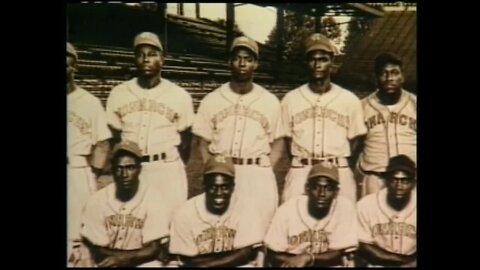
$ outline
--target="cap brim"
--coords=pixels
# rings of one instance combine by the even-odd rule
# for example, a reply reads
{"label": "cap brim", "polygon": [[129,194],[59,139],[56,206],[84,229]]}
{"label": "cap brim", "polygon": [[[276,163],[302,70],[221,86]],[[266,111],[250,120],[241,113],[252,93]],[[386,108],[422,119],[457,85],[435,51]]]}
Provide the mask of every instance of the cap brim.
{"label": "cap brim", "polygon": [[386,174],[390,174],[397,171],[402,171],[408,173],[412,175],[415,175],[415,170],[410,167],[406,166],[398,165],[400,166],[397,166],[390,168],[383,173]]}
{"label": "cap brim", "polygon": [[309,179],[316,177],[323,176],[328,178],[337,183],[339,183],[339,181],[337,177],[335,175],[323,172],[319,172],[308,176],[308,180]]}
{"label": "cap brim", "polygon": [[215,169],[217,170],[212,170],[204,172],[204,175],[217,174],[222,174],[233,177],[235,176],[229,171],[224,169]]}
{"label": "cap brim", "polygon": [[333,48],[329,48],[328,46],[320,44],[315,44],[317,45],[314,45],[308,48],[305,53],[307,54],[312,51],[316,50],[320,50],[328,52],[335,53],[335,52]]}
{"label": "cap brim", "polygon": [[136,42],[134,46],[135,48],[140,45],[149,45],[153,46],[157,48],[161,51],[163,51],[163,48],[154,42],[144,39],[146,40],[140,40],[137,42]]}

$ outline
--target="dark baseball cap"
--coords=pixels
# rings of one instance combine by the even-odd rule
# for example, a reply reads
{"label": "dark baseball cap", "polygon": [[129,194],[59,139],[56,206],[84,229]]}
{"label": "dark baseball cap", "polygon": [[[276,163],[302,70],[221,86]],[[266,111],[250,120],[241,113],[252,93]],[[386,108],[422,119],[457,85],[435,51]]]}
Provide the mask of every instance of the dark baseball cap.
{"label": "dark baseball cap", "polygon": [[142,152],[138,145],[134,142],[130,141],[126,140],[128,141],[123,141],[115,145],[112,151],[112,157],[114,157],[118,152],[122,150],[131,153],[135,156],[139,158],[142,158]]}
{"label": "dark baseball cap", "polygon": [[411,175],[415,175],[416,171],[416,165],[414,161],[407,156],[405,155],[399,155],[394,157],[390,158],[386,169],[385,174],[388,174],[397,171],[403,171],[410,174]]}
{"label": "dark baseball cap", "polygon": [[325,165],[325,162],[320,162],[322,163],[318,163],[312,167],[308,175],[308,179],[309,179],[320,176],[328,177],[328,178],[337,183],[339,183],[339,177],[338,168],[335,166],[329,166]]}
{"label": "dark baseball cap", "polygon": [[235,171],[233,163],[230,157],[216,156],[211,158],[210,158],[205,165],[204,171],[204,175],[219,173],[233,177],[235,176]]}

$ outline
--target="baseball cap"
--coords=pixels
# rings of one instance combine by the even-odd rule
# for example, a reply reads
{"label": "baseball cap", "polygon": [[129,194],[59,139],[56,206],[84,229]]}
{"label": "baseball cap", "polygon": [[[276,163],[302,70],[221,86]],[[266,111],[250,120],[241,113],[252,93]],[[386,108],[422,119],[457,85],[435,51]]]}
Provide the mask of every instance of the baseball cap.
{"label": "baseball cap", "polygon": [[257,44],[256,41],[253,40],[245,36],[242,36],[235,38],[233,42],[231,47],[230,52],[233,52],[234,49],[238,47],[244,47],[252,51],[256,56],[258,59],[259,53],[259,49]]}
{"label": "baseball cap", "polygon": [[318,163],[312,167],[308,175],[308,179],[310,179],[314,177],[323,176],[327,177],[336,182],[339,183],[339,177],[338,168],[332,165],[333,166],[326,166],[324,161],[320,163]]}
{"label": "baseball cap", "polygon": [[66,44],[67,48],[66,53],[67,51],[67,54],[72,56],[76,59],[78,59],[78,57],[77,53],[75,49],[71,43],[67,42]]}
{"label": "baseball cap", "polygon": [[385,173],[391,173],[397,171],[403,171],[412,175],[415,175],[416,167],[415,162],[411,160],[408,156],[404,155],[399,155],[389,159],[389,160]]}
{"label": "baseball cap", "polygon": [[216,173],[219,173],[227,175],[233,177],[235,176],[235,171],[233,163],[230,157],[216,156],[211,158],[210,158],[205,165],[204,174],[205,175]]}
{"label": "baseball cap", "polygon": [[337,50],[336,49],[325,35],[318,33],[314,33],[308,37],[305,43],[305,54],[307,54],[312,51],[315,50],[324,50],[322,51],[330,52],[335,54]]}
{"label": "baseball cap", "polygon": [[112,157],[116,155],[119,151],[124,150],[122,151],[127,151],[135,155],[136,157],[141,158],[142,158],[142,152],[138,145],[134,142],[130,141],[123,141],[115,145],[112,151]]}
{"label": "baseball cap", "polygon": [[142,32],[135,37],[134,42],[134,47],[137,47],[138,45],[145,44],[151,45],[156,47],[162,51],[163,51],[163,47],[160,41],[160,40],[156,34],[151,32]]}

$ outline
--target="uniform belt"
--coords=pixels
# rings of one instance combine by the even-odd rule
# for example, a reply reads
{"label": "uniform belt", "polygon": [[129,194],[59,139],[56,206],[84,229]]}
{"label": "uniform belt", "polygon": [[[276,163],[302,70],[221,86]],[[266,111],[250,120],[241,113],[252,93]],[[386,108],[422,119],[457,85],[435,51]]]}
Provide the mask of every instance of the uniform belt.
{"label": "uniform belt", "polygon": [[324,158],[304,158],[300,159],[300,163],[303,165],[315,165],[319,163],[326,162],[330,163],[338,167],[349,167],[347,159],[343,157],[326,157]]}
{"label": "uniform belt", "polygon": [[238,165],[260,165],[260,158],[236,158],[232,157],[232,160],[233,164]]}
{"label": "uniform belt", "polygon": [[380,177],[382,177],[383,173],[384,172],[371,171],[367,171],[362,168],[360,164],[359,163],[358,167],[362,172],[363,173],[367,175],[374,175]]}
{"label": "uniform belt", "polygon": [[164,160],[166,159],[166,153],[159,153],[161,154],[146,155],[142,156],[141,162],[151,162],[155,161]]}

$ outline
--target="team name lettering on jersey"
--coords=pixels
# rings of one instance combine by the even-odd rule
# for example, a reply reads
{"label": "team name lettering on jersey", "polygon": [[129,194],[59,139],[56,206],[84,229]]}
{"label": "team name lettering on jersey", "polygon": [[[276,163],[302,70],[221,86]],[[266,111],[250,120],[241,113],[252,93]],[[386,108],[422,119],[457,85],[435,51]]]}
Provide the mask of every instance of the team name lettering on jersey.
{"label": "team name lettering on jersey", "polygon": [[163,103],[157,102],[155,100],[145,99],[136,100],[123,105],[123,106],[119,107],[118,112],[119,115],[122,119],[125,115],[137,112],[154,112],[164,116],[172,123],[178,118],[178,114],[172,109]]}
{"label": "team name lettering on jersey", "polygon": [[231,116],[243,116],[254,120],[260,124],[265,131],[269,130],[269,123],[267,118],[261,113],[248,107],[241,105],[233,105],[235,106],[230,106],[220,111],[213,116],[213,122],[215,125],[221,123],[227,118]]}
{"label": "team name lettering on jersey", "polygon": [[80,132],[80,133],[84,135],[88,133],[91,127],[91,125],[86,121],[74,112],[72,111],[68,111],[68,121],[74,125],[76,127],[77,127]]}
{"label": "team name lettering on jersey", "polygon": [[317,117],[319,118],[330,119],[331,121],[344,128],[348,127],[349,118],[348,116],[340,113],[332,109],[324,107],[311,107],[297,113],[293,117],[293,124],[297,125],[303,122],[308,119]]}
{"label": "team name lettering on jersey", "polygon": [[138,229],[142,229],[144,225],[144,220],[142,219],[137,218],[130,214],[125,214],[127,215],[121,214],[115,214],[117,215],[112,215],[107,217],[106,220],[107,226],[112,227],[125,227]]}
{"label": "team name lettering on jersey", "polygon": [[236,230],[224,226],[218,227],[212,227],[204,230],[196,237],[195,241],[198,248],[200,254],[215,253],[233,250],[234,240],[236,234]]}
{"label": "team name lettering on jersey", "polygon": [[402,222],[398,223],[392,222],[388,222],[390,223],[386,223],[378,224],[374,225],[372,231],[373,237],[379,236],[394,235],[405,236],[414,239],[416,239],[416,227],[410,224],[404,223]]}
{"label": "team name lettering on jersey", "polygon": [[311,244],[306,250],[313,253],[322,253],[327,251],[329,246],[328,235],[331,234],[322,230],[308,230],[303,232],[297,235],[289,236],[288,239],[289,250],[294,249],[301,244],[307,242]]}
{"label": "team name lettering on jersey", "polygon": [[[409,116],[404,114],[400,114],[393,112],[389,115],[388,121],[391,123],[399,124],[403,126],[407,126],[411,129],[415,131],[416,131],[417,127],[417,120]],[[382,114],[378,112],[378,114],[373,115],[370,117],[368,119],[365,123],[367,127],[369,130],[380,124],[385,124],[386,122]]]}

